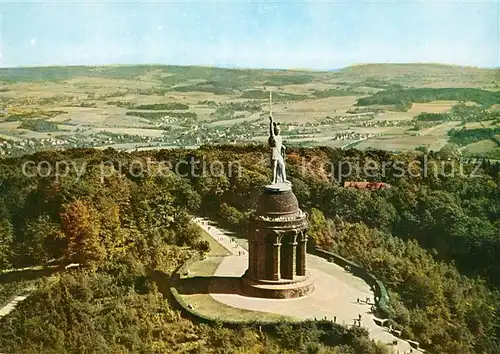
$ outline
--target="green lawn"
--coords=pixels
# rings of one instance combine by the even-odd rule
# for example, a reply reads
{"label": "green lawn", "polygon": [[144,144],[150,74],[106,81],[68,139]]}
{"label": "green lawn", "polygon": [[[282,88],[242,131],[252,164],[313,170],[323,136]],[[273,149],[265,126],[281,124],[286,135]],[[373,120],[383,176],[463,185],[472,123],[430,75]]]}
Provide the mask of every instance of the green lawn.
{"label": "green lawn", "polygon": [[289,316],[285,316],[271,313],[241,309],[229,306],[217,301],[208,294],[194,294],[190,295],[181,295],[186,304],[192,304],[195,311],[212,318],[217,318],[223,321],[226,320],[246,322],[259,321],[300,321],[300,320]]}
{"label": "green lawn", "polygon": [[231,254],[228,250],[219,243],[211,236],[204,230],[200,227],[201,233],[201,239],[204,240],[208,241],[210,245],[210,251],[208,255],[211,256],[227,256]]}
{"label": "green lawn", "polygon": [[194,263],[190,267],[189,265],[190,276],[199,276],[208,277],[213,275],[224,257],[218,256],[214,256],[208,255],[205,259]]}

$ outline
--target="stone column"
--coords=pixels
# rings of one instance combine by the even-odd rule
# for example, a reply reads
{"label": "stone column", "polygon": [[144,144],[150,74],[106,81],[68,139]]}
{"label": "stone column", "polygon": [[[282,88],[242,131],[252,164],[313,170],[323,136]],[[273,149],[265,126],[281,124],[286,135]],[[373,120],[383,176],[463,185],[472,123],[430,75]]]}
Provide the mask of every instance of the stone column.
{"label": "stone column", "polygon": [[305,276],[306,274],[306,255],[307,237],[304,231],[303,230],[300,234],[300,238],[299,238],[297,254],[296,261],[297,262],[296,267],[296,272],[297,276]]}
{"label": "stone column", "polygon": [[280,257],[281,239],[280,235],[276,234],[272,235],[274,236],[271,244],[269,245],[274,248],[272,248],[272,269],[271,280],[279,280],[281,279],[280,272]]}
{"label": "stone column", "polygon": [[249,245],[248,254],[248,259],[250,272],[249,273],[250,277],[256,279],[258,278],[259,270],[259,240],[260,232],[258,229],[254,229],[250,235],[248,245]]}
{"label": "stone column", "polygon": [[287,235],[286,244],[282,244],[285,248],[285,252],[282,252],[284,259],[281,259],[282,264],[283,264],[281,276],[286,279],[294,279],[296,270],[296,248],[297,244],[296,239],[296,232],[291,234]]}
{"label": "stone column", "polygon": [[290,249],[291,247],[290,254],[290,273],[293,279],[295,278],[297,266],[296,260],[297,244],[298,246],[297,239],[297,233],[295,232],[292,236],[290,242]]}
{"label": "stone column", "polygon": [[248,242],[248,275],[253,278],[255,278],[256,274],[256,269],[257,269],[254,258],[255,258],[255,243],[256,243],[253,237],[253,235],[250,235]]}
{"label": "stone column", "polygon": [[262,237],[261,233],[258,234],[256,249],[255,261],[256,265],[256,273],[255,278],[258,279],[265,279],[267,274],[266,270],[267,264],[267,255],[266,244]]}

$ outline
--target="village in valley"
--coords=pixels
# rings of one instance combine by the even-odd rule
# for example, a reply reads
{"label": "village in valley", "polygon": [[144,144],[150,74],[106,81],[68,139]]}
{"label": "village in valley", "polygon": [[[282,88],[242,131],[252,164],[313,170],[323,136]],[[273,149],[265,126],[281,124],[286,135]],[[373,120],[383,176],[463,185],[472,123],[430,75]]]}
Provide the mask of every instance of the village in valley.
{"label": "village in valley", "polygon": [[[438,151],[451,143],[467,156],[498,157],[498,131],[500,96],[493,69],[465,68],[442,65],[420,64],[371,64],[344,68],[336,71],[247,70],[212,68],[153,66],[132,66],[41,68],[35,77],[29,75],[29,68],[2,69],[0,96],[0,155],[13,156],[42,150],[81,147],[112,148],[125,151],[158,148],[193,147],[209,144],[252,142],[256,144],[265,142],[266,118],[269,113],[269,91],[274,92],[273,113],[281,123],[284,138],[288,146],[307,147],[322,145],[337,148],[382,149],[396,152],[416,150]],[[475,137],[465,141],[455,138],[453,131],[466,129]],[[470,82],[457,81],[464,70],[469,74]],[[400,73],[401,69],[409,70],[404,76]]]}

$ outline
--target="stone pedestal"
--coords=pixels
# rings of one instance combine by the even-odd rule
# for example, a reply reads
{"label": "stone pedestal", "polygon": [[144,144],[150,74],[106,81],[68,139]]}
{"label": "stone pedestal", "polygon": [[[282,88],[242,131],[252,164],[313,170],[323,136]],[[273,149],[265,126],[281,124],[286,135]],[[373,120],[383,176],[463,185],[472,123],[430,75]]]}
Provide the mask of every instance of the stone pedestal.
{"label": "stone pedestal", "polygon": [[243,291],[250,296],[277,298],[292,298],[306,295],[312,291],[314,286],[312,279],[306,269],[307,219],[305,214],[299,208],[297,199],[293,193],[290,184],[274,184],[264,188],[259,200],[255,218],[251,221],[249,236],[249,261],[248,268],[242,279]]}

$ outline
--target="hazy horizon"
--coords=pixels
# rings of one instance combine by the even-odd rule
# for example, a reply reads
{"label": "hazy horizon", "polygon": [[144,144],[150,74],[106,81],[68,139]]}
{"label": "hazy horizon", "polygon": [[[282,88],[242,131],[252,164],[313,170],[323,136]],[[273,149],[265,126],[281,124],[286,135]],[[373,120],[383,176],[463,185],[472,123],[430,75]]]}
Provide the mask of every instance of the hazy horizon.
{"label": "hazy horizon", "polygon": [[361,1],[352,3],[299,1],[291,3],[250,1],[246,2],[163,2],[159,3],[131,2],[46,2],[0,3],[1,40],[0,67],[22,67],[80,65],[89,66],[112,65],[140,65],[147,64],[193,66],[209,66],[229,68],[271,69],[335,70],[349,66],[376,63],[393,63],[438,64],[494,68],[500,66],[500,46],[499,42],[500,4],[498,0],[480,2],[449,1],[436,3],[424,1],[374,3]]}
{"label": "hazy horizon", "polygon": [[429,65],[455,67],[485,69],[500,69],[500,66],[484,66],[464,65],[448,63],[424,62],[388,62],[382,63],[374,62],[372,63],[357,63],[349,64],[345,66],[336,68],[305,68],[265,67],[252,67],[233,65],[223,65],[183,64],[161,63],[120,63],[98,64],[65,64],[31,65],[9,66],[1,66],[0,69],[11,69],[34,68],[68,67],[108,67],[131,66],[159,66],[200,67],[240,70],[267,70],[271,71],[275,70],[304,71],[318,72],[335,71],[358,66],[381,65]]}

